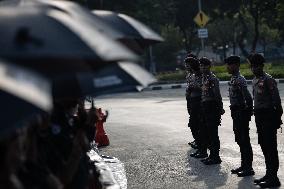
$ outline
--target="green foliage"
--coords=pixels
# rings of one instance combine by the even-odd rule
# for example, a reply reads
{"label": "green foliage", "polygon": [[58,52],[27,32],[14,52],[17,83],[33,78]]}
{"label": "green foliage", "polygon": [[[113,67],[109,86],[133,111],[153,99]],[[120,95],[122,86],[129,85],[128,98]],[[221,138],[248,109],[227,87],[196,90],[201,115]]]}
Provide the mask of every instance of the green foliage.
{"label": "green foliage", "polygon": [[[284,62],[279,63],[279,62],[274,63],[274,62],[272,63],[266,63],[264,69],[264,70],[275,78],[284,78]],[[221,80],[226,80],[231,77],[228,74],[226,69],[226,65],[221,65],[223,66],[216,66],[212,68],[212,70],[220,79]],[[241,63],[240,70],[241,74],[247,79],[251,79],[254,77],[250,69],[249,64],[245,63],[243,63],[242,65]]]}
{"label": "green foliage", "polygon": [[222,73],[227,71],[226,66],[213,66],[211,70],[213,71],[211,72],[218,73]]}
{"label": "green foliage", "polygon": [[[266,63],[264,69],[264,70],[275,78],[284,78],[284,61],[278,61],[280,62]],[[185,73],[181,71],[177,72],[165,73],[161,73],[157,75],[157,79],[160,81],[184,81],[185,79]],[[222,65],[220,66],[213,66],[211,70],[218,78],[222,81],[230,80],[231,75],[227,73],[226,65]],[[253,79],[253,75],[249,67],[249,64],[243,63],[240,67],[240,71],[243,76],[247,79]]]}
{"label": "green foliage", "polygon": [[[247,55],[250,51],[247,46],[254,47],[255,41],[262,46],[262,51],[266,51],[266,46],[284,41],[284,32],[283,28],[284,22],[284,0],[276,0],[224,0],[206,1],[202,0],[202,9],[210,18],[209,22],[207,26],[209,33],[209,37],[204,44],[211,46],[214,51],[219,47],[226,45],[230,47],[239,47],[243,55]],[[74,0],[80,3],[91,9],[101,9],[110,10],[127,14],[143,22],[151,27],[165,38],[165,43],[154,48],[154,54],[158,69],[168,69],[173,70],[176,61],[175,56],[177,52],[182,50],[191,51],[199,51],[200,47],[200,41],[197,37],[197,31],[198,27],[193,20],[198,12],[198,0],[136,0],[132,1],[126,0]],[[226,51],[219,50],[218,53],[223,56],[226,56]],[[259,26],[259,35],[256,35],[255,26]]]}
{"label": "green foliage", "polygon": [[280,31],[280,35],[282,36],[282,41],[284,38],[284,32],[283,28],[284,22],[284,2],[283,0],[279,2],[277,6],[277,9],[276,9],[278,13],[278,16],[276,20],[276,24],[278,27]]}
{"label": "green foliage", "polygon": [[158,80],[159,81],[168,81],[172,82],[177,81],[185,81],[185,79],[186,75],[184,71],[178,71],[178,72],[162,73],[156,75],[156,77]]}

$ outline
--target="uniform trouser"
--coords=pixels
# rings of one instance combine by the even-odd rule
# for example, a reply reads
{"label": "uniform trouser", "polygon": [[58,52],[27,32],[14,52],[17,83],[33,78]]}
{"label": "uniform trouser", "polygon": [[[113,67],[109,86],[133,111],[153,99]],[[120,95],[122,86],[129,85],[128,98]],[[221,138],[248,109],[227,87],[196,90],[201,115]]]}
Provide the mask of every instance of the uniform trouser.
{"label": "uniform trouser", "polygon": [[242,114],[240,111],[239,114],[237,116],[233,116],[237,112],[232,111],[233,123],[233,129],[235,136],[235,140],[239,146],[240,147],[241,157],[241,167],[250,169],[252,167],[253,155],[252,149],[250,141],[249,132],[249,120],[248,115]]}
{"label": "uniform trouser", "polygon": [[279,162],[277,146],[277,127],[278,129],[279,125],[273,121],[276,119],[273,117],[272,113],[267,112],[265,113],[259,113],[255,114],[255,120],[257,128],[258,136],[258,142],[260,145],[265,159],[266,169],[266,175],[269,176],[273,177],[277,177],[277,172],[279,168]]}
{"label": "uniform trouser", "polygon": [[207,154],[208,144],[208,130],[206,124],[204,120],[205,119],[201,117],[200,119],[201,121],[200,120],[199,131],[199,149],[200,151],[205,153],[206,152]]}
{"label": "uniform trouser", "polygon": [[198,113],[200,109],[200,102],[199,100],[199,105],[195,104],[198,102],[193,99],[193,100],[188,97],[187,98],[187,108],[189,116],[189,119],[188,126],[191,130],[192,136],[197,143],[198,146],[199,140],[199,133],[200,115]]}
{"label": "uniform trouser", "polygon": [[218,113],[217,107],[215,102],[204,102],[206,103],[202,103],[202,114],[204,122],[204,129],[206,130],[206,134],[207,144],[210,151],[210,158],[219,157],[220,143],[218,132],[218,128],[220,124],[220,116]]}

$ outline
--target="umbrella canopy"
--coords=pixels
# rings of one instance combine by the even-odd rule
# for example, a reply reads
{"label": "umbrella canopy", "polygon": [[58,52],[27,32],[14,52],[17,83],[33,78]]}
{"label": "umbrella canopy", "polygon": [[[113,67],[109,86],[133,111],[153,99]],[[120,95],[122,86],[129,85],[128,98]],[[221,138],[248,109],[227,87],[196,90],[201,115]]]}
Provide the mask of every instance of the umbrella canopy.
{"label": "umbrella canopy", "polygon": [[69,75],[64,77],[62,76],[57,79],[59,80],[54,80],[53,90],[53,94],[54,98],[61,98],[72,97],[77,98],[89,95],[97,96],[102,95],[123,92],[139,91],[150,84],[156,81],[152,74],[147,71],[136,63],[126,62],[120,62],[118,63],[111,64],[97,70],[93,73],[75,74],[71,76]]}
{"label": "umbrella canopy", "polygon": [[163,41],[162,37],[145,25],[138,21],[133,18],[123,14],[119,14],[109,11],[94,11],[93,13],[81,6],[75,3],[69,1],[53,0],[39,0],[37,1],[24,1],[19,5],[29,4],[33,4],[39,6],[43,6],[63,11],[67,13],[75,20],[81,21],[79,23],[85,24],[102,33],[105,34],[113,39],[118,40],[132,50],[139,54],[143,52],[144,48],[148,47],[150,45]]}
{"label": "umbrella canopy", "polygon": [[36,6],[28,5],[16,7],[6,7],[0,8],[0,31],[1,35],[0,42],[0,46],[5,47],[1,49],[0,56],[6,59],[13,60],[17,63],[19,62],[27,67],[50,73],[59,72],[68,72],[65,70],[85,71],[91,68],[95,68],[107,62],[126,60],[137,60],[137,56],[118,43],[110,39],[101,33],[73,19],[68,13],[54,9],[41,8]]}
{"label": "umbrella canopy", "polygon": [[108,11],[96,10],[92,12],[99,17],[111,26],[119,31],[119,32],[124,34],[124,37],[119,39],[127,45],[134,46],[136,46],[134,42],[138,43],[141,48],[145,48],[153,44],[158,43],[163,41],[163,38],[158,34],[151,29],[149,27],[135,19],[127,15],[123,14],[117,13],[110,11]]}
{"label": "umbrella canopy", "polygon": [[34,5],[43,7],[47,7],[59,10],[69,14],[73,19],[78,21],[82,24],[88,25],[90,27],[104,34],[105,34],[113,39],[118,40],[132,50],[139,54],[141,54],[145,48],[146,48],[150,45],[163,41],[162,37],[158,34],[145,25],[131,17],[124,14],[119,14],[114,12],[108,11],[93,11],[93,13],[81,6],[73,2],[68,1],[56,0],[41,0],[33,1],[7,0],[0,3],[6,5],[8,4],[16,6],[29,5],[33,4]]}
{"label": "umbrella canopy", "polygon": [[2,110],[0,120],[0,135],[4,134],[12,130],[16,127],[20,126],[18,123],[22,120],[31,116],[36,113],[49,112],[52,108],[52,102],[51,87],[48,81],[42,77],[32,72],[26,70],[17,66],[5,63],[1,59],[0,64],[0,101]]}
{"label": "umbrella canopy", "polygon": [[69,1],[55,0],[49,1],[51,0],[36,0],[34,1],[24,1],[20,4],[22,5],[27,4],[32,4],[36,6],[47,7],[59,10],[67,13],[71,16],[73,20],[76,20],[85,25],[91,28],[112,38],[113,39],[118,39],[125,38],[125,34],[124,34],[120,32],[115,28],[111,26],[99,17],[95,15],[89,10],[83,7],[76,3]]}

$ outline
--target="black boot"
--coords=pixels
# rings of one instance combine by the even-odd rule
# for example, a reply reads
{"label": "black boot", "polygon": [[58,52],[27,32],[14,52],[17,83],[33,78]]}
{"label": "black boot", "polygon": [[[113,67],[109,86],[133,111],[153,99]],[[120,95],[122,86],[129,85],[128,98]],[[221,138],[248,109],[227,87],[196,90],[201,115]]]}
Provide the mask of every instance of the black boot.
{"label": "black boot", "polygon": [[196,155],[200,153],[198,150],[195,152],[190,154],[191,157],[195,157]]}
{"label": "black boot", "polygon": [[268,177],[266,180],[258,184],[261,188],[268,188],[277,187],[281,186],[281,184],[278,178],[279,177]]}
{"label": "black boot", "polygon": [[188,146],[189,144],[192,148],[197,149],[198,149],[198,146],[195,140],[193,141],[188,143]]}
{"label": "black boot", "polygon": [[239,168],[233,169],[231,171],[232,174],[236,174],[244,169],[241,167],[237,167]]}
{"label": "black boot", "polygon": [[198,158],[204,158],[208,157],[208,156],[207,152],[198,151],[200,152],[198,153],[193,157]]}
{"label": "black boot", "polygon": [[266,175],[258,179],[256,179],[254,180],[254,184],[258,184],[265,181],[267,179],[267,175]]}
{"label": "black boot", "polygon": [[217,157],[209,157],[206,161],[202,162],[206,165],[207,165],[221,164],[222,161],[219,156],[215,156]]}
{"label": "black boot", "polygon": [[240,177],[251,176],[255,174],[254,170],[251,168],[244,168],[243,170],[237,173],[238,177]]}
{"label": "black boot", "polygon": [[197,145],[196,141],[195,141],[191,143],[191,147],[195,149],[198,149],[198,145]]}

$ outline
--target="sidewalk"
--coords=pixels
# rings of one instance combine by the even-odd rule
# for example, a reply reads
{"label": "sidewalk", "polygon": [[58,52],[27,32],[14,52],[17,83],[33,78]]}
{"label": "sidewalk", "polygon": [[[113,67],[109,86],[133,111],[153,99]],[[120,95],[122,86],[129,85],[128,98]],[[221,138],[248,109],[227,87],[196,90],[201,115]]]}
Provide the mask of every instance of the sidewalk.
{"label": "sidewalk", "polygon": [[[170,89],[185,88],[187,84],[185,83],[180,83],[174,82],[176,83],[162,84],[157,84],[151,85],[148,87],[144,89],[144,91],[157,90]],[[228,84],[229,81],[220,81],[220,85],[224,85]],[[276,83],[284,83],[284,79],[274,79],[278,82]],[[248,85],[249,84],[252,84],[252,80],[247,80]]]}

